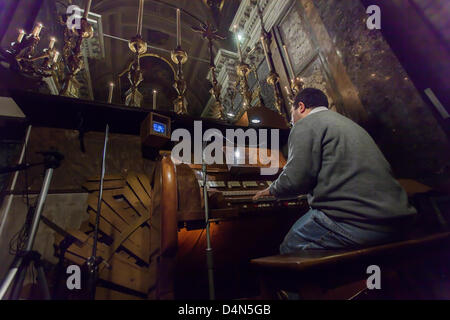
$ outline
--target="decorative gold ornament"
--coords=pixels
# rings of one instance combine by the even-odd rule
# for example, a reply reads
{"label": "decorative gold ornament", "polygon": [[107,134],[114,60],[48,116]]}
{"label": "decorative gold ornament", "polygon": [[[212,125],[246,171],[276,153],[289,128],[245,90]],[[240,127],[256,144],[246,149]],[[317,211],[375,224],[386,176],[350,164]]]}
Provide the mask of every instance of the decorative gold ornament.
{"label": "decorative gold ornament", "polygon": [[80,24],[80,29],[75,29],[75,27],[72,31],[78,36],[82,35],[80,36],[84,39],[88,39],[92,38],[94,34],[94,30],[93,28],[85,18],[82,18]]}
{"label": "decorative gold ornament", "polygon": [[145,54],[147,51],[148,50],[148,46],[146,42],[144,41],[140,35],[136,35],[136,36],[130,39],[128,44],[131,51],[136,54],[141,55]]}
{"label": "decorative gold ornament", "polygon": [[282,113],[281,109],[282,107],[283,101],[278,91],[278,84],[280,79],[279,75],[275,72],[271,72],[267,78],[267,82],[274,88],[274,93],[275,93],[274,97],[275,99],[274,103],[277,110],[281,115]]}
{"label": "decorative gold ornament", "polygon": [[84,65],[83,57],[81,51],[81,46],[84,39],[90,39],[93,35],[93,27],[88,23],[87,18],[82,17],[79,30],[76,29],[70,30],[66,27],[66,21],[60,20],[60,24],[64,26],[64,41],[63,56],[67,69],[66,75],[60,91],[60,95],[77,98],[79,98],[79,90],[81,86],[79,82],[76,79],[76,75],[83,69]]}
{"label": "decorative gold ornament", "polygon": [[[57,62],[59,57],[59,53],[54,46],[56,39],[52,37],[48,48],[43,49],[41,55],[36,55],[36,50],[40,40],[39,34],[44,25],[38,23],[34,28],[32,33],[27,36],[24,30],[19,30],[19,35],[16,41],[12,43],[9,49],[5,51],[6,57],[10,63],[15,63],[20,72],[22,73],[40,78],[52,76],[54,71],[57,69]],[[43,63],[38,63],[41,59]]]}
{"label": "decorative gold ornament", "polygon": [[237,74],[239,78],[239,91],[242,97],[243,101],[243,108],[244,112],[250,108],[251,107],[252,97],[252,93],[250,90],[248,83],[248,76],[251,70],[250,66],[248,64],[244,63],[240,63],[236,68]]}
{"label": "decorative gold ornament", "polygon": [[213,10],[217,10],[221,11],[223,8],[225,1],[226,0],[203,0],[203,3],[211,9]]}
{"label": "decorative gold ornament", "polygon": [[178,47],[171,52],[171,58],[173,62],[177,65],[177,74],[175,82],[173,86],[178,93],[178,97],[174,101],[174,111],[178,114],[187,114],[187,101],[185,95],[187,89],[187,85],[184,79],[183,70],[183,65],[187,62],[188,58],[188,54],[180,47]]}
{"label": "decorative gold ornament", "polygon": [[291,87],[293,95],[295,96],[303,90],[304,86],[303,78],[302,80],[300,77],[297,77],[291,80]]}
{"label": "decorative gold ornament", "polygon": [[174,50],[172,50],[171,54],[171,58],[174,63],[178,65],[179,63],[184,64],[186,63],[188,59],[188,55],[187,52],[182,49],[180,48],[182,47],[179,47]]}
{"label": "decorative gold ornament", "polygon": [[207,40],[208,44],[210,59],[210,65],[211,81],[212,87],[210,91],[213,96],[216,100],[215,105],[216,112],[220,119],[226,119],[224,110],[223,106],[221,102],[221,89],[216,76],[216,67],[214,62],[213,43],[214,40],[225,40],[226,38],[219,35],[217,30],[211,23],[207,22],[207,24],[203,23],[198,27],[192,27],[193,31],[201,34],[202,38]]}
{"label": "decorative gold ornament", "polygon": [[142,71],[140,65],[140,58],[138,54],[135,54],[135,59],[128,73],[128,79],[131,85],[129,89],[126,93],[125,105],[135,107],[141,107],[143,100],[143,95],[139,92],[138,88],[144,79]]}

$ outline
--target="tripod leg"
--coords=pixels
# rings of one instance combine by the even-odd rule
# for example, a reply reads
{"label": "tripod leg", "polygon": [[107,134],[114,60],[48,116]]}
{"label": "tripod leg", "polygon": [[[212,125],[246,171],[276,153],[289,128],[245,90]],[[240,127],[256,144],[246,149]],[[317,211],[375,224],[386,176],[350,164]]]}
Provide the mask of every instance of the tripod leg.
{"label": "tripod leg", "polygon": [[6,296],[7,293],[14,281],[19,271],[20,267],[22,263],[22,258],[17,256],[11,265],[11,266],[4,280],[0,289],[0,300],[3,300]]}
{"label": "tripod leg", "polygon": [[45,300],[51,300],[51,297],[47,281],[44,271],[43,267],[40,261],[36,262],[35,261],[35,265],[37,270],[37,277],[38,283],[43,294]]}
{"label": "tripod leg", "polygon": [[18,268],[12,291],[10,298],[12,300],[17,300],[21,297],[20,296],[23,286],[24,281],[26,276],[26,272],[28,268],[29,264],[29,260],[25,258],[25,259],[22,260],[22,262]]}

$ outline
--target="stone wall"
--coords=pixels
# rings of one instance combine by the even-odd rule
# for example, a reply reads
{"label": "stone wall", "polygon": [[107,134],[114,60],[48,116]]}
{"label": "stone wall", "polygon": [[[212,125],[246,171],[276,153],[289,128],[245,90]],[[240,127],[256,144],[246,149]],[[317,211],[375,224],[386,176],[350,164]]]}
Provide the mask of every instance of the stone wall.
{"label": "stone wall", "polygon": [[283,40],[288,46],[296,75],[301,75],[309,68],[313,69],[309,73],[315,80],[310,82],[312,86],[323,88],[332,99],[336,99],[337,110],[356,121],[368,129],[393,167],[395,173],[398,177],[418,179],[431,185],[449,188],[449,167],[450,151],[448,138],[433,115],[431,107],[422,97],[405,70],[379,31],[367,29],[365,8],[359,0],[338,1],[334,0],[298,0],[289,14],[278,26]]}

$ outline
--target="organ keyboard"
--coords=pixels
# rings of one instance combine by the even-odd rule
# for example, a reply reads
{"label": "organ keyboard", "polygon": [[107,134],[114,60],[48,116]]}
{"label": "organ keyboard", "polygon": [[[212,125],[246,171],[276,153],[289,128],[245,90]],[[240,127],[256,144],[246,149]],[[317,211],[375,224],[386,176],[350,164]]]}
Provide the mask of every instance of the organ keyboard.
{"label": "organ keyboard", "polygon": [[[259,166],[252,167],[233,165],[239,169],[234,171],[233,166],[221,165],[207,166],[207,185],[211,220],[218,220],[263,214],[271,214],[288,213],[294,211],[299,211],[307,205],[305,196],[293,197],[281,200],[274,197],[264,197],[255,202],[253,198],[258,191],[268,188],[277,177],[279,172],[272,176],[261,176]],[[204,219],[203,184],[203,175],[201,165],[181,164],[176,166],[178,205],[178,223],[180,227],[197,220],[203,223]],[[285,163],[283,157],[281,163]]]}

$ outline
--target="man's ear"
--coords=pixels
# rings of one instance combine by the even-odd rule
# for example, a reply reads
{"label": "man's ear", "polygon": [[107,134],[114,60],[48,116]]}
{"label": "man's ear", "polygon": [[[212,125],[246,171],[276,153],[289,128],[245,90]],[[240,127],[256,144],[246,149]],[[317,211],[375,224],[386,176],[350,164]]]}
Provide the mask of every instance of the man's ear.
{"label": "man's ear", "polygon": [[299,113],[303,113],[305,111],[306,107],[303,102],[299,102],[298,105],[298,110],[301,112]]}

